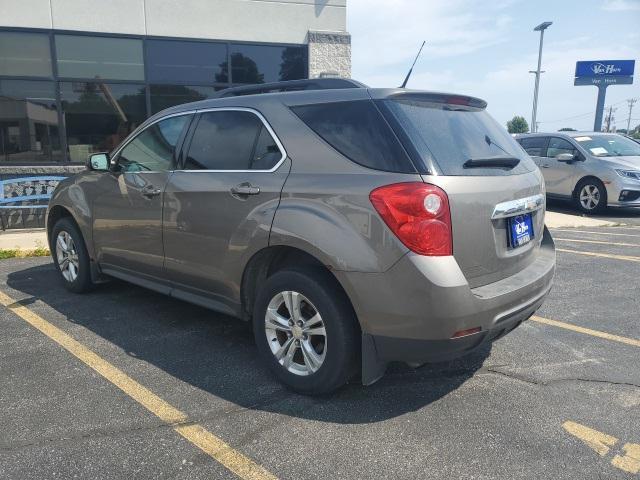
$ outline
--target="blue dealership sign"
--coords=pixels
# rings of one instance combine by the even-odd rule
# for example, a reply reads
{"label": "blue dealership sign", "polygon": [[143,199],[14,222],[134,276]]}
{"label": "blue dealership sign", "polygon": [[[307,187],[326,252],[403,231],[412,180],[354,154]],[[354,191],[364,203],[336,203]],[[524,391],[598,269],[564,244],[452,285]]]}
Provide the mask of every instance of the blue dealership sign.
{"label": "blue dealership sign", "polygon": [[578,61],[576,64],[575,77],[587,77],[591,78],[595,77],[614,76],[633,76],[635,61],[633,60],[600,60],[598,61]]}

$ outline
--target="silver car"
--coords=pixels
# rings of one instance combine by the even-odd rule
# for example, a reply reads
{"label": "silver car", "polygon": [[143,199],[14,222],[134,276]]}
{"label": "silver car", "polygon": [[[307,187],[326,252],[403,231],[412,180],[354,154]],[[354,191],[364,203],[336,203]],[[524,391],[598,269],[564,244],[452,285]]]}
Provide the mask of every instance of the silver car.
{"label": "silver car", "polygon": [[544,177],[548,196],[572,200],[577,209],[584,213],[595,213],[603,211],[607,206],[616,207],[640,207],[640,144],[615,133],[587,132],[558,132],[517,135],[517,140],[540,168]]}
{"label": "silver car", "polygon": [[486,111],[485,101],[467,96],[395,89],[370,89],[352,80],[323,79],[228,89],[214,99],[173,107],[150,118],[112,152],[92,155],[85,172],[61,182],[53,194],[47,215],[47,229],[54,262],[67,289],[83,293],[107,277],[114,277],[251,322],[263,364],[291,389],[308,394],[331,392],[359,374],[364,385],[381,377],[388,362],[402,361],[414,364],[456,358],[513,330],[537,310],[549,292],[555,268],[555,246],[544,224],[545,202],[542,176],[530,158]]}

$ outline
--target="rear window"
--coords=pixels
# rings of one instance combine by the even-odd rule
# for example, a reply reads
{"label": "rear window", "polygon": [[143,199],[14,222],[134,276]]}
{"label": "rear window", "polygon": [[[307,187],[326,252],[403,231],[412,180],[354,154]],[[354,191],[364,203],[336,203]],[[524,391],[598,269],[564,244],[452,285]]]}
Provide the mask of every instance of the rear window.
{"label": "rear window", "polygon": [[408,173],[415,173],[416,170],[392,131],[373,103],[368,100],[328,103],[292,107],[292,111],[319,136],[340,153],[356,163],[373,169],[393,172]]}
{"label": "rear window", "polygon": [[[509,175],[526,173],[535,169],[535,165],[503,127],[493,120],[484,109],[461,105],[410,99],[383,100],[385,108],[408,137],[424,164],[425,170],[430,170],[435,165],[443,175]],[[520,160],[519,164],[511,169],[501,168],[464,168],[463,164],[469,160],[494,158],[495,157],[514,157]]]}

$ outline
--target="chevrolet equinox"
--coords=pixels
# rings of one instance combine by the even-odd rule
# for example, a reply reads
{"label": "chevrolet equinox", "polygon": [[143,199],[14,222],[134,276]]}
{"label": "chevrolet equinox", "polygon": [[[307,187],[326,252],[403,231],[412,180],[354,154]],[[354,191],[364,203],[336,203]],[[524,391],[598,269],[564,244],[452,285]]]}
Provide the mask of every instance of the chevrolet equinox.
{"label": "chevrolet equinox", "polygon": [[277,378],[295,391],[316,395],[334,390],[358,375],[366,386],[382,376],[388,361],[403,361],[413,365],[456,358],[515,329],[539,308],[550,289],[555,268],[555,247],[544,222],[545,190],[542,174],[528,155],[485,110],[487,102],[468,96],[398,89],[371,89],[353,80],[321,79],[231,88],[212,99],[172,107],[149,118],[112,152],[92,154],[85,171],[58,184],[47,210],[47,231],[53,259],[65,286],[72,292],[85,292],[108,277],[114,277],[251,322],[260,357]]}

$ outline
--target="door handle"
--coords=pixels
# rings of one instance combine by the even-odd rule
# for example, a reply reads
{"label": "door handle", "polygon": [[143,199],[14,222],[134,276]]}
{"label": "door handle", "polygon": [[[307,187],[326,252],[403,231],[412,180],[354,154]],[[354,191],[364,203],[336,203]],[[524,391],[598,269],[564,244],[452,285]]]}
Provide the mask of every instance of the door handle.
{"label": "door handle", "polygon": [[147,185],[142,189],[141,193],[144,197],[149,198],[151,198],[160,195],[162,192],[162,190],[154,187],[153,185]]}
{"label": "door handle", "polygon": [[550,165],[548,164],[542,164],[541,167],[544,168],[550,168]]}
{"label": "door handle", "polygon": [[260,187],[254,186],[247,182],[248,183],[243,183],[235,186],[230,189],[232,195],[237,196],[243,196],[256,195],[260,193]]}

